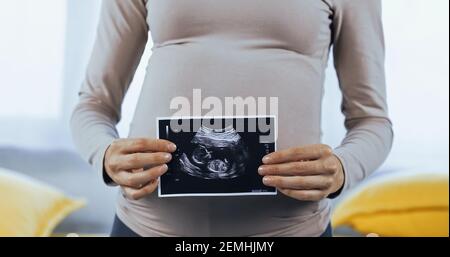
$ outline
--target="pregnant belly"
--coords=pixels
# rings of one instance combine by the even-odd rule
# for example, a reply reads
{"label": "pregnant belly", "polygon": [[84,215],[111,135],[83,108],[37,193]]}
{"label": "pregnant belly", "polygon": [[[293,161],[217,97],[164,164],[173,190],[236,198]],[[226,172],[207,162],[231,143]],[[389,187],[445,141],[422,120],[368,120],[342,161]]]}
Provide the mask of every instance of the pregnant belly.
{"label": "pregnant belly", "polygon": [[[246,51],[212,48],[207,46],[189,45],[176,45],[160,48],[155,50],[150,60],[145,80],[130,129],[130,137],[156,137],[156,118],[172,116],[179,111],[180,106],[173,106],[174,100],[182,98],[188,103],[187,113],[183,111],[183,116],[192,116],[209,115],[213,106],[215,110],[214,115],[218,116],[217,109],[222,114],[227,116],[272,114],[278,117],[278,146],[284,148],[289,146],[316,143],[320,142],[320,118],[322,90],[321,68],[315,66],[315,61],[289,51],[277,49]],[[227,105],[227,99],[233,99],[239,98],[244,100],[244,104],[233,108]],[[219,100],[219,107],[207,104],[209,96]],[[227,164],[217,162],[211,163],[212,168],[222,167]],[[193,89],[198,89],[200,93],[200,98],[195,96]],[[266,105],[266,110],[261,112],[260,104]],[[271,98],[277,100],[271,105]]]}

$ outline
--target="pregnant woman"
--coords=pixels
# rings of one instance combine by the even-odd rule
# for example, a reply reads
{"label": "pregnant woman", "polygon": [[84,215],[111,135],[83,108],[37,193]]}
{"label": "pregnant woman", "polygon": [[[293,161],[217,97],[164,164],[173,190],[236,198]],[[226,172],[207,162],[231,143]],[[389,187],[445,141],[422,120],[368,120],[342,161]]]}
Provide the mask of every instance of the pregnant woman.
{"label": "pregnant woman", "polygon": [[[385,85],[383,32],[380,0],[182,0],[104,0],[97,38],[85,79],[79,94],[79,102],[73,114],[72,127],[75,140],[82,154],[103,176],[106,183],[121,186],[112,236],[311,236],[330,235],[329,219],[331,198],[352,187],[377,168],[385,159],[390,149],[393,136],[387,112]],[[278,97],[278,151],[265,157],[258,172],[266,185],[278,188],[279,194],[275,196],[210,197],[158,198],[156,192],[158,178],[167,171],[167,165],[177,147],[170,142],[156,139],[156,116],[171,116],[170,101],[176,97],[185,97],[191,100],[193,88],[201,89],[203,95],[223,98],[229,96],[254,97]],[[342,108],[348,133],[340,146],[334,149],[321,144],[321,105],[325,74],[331,48],[333,51],[334,61],[343,95]],[[144,83],[127,139],[120,139],[115,127],[121,116],[121,105],[146,45],[150,31],[154,45]]]}

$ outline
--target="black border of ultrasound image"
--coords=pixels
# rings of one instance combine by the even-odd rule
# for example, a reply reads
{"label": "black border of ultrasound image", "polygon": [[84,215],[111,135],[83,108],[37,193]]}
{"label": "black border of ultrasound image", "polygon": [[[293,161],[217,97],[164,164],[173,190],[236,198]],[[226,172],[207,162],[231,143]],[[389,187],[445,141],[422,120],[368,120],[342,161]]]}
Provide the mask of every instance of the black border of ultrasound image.
{"label": "black border of ultrasound image", "polygon": [[[169,162],[169,171],[159,179],[158,193],[158,197],[178,197],[201,196],[225,196],[266,195],[277,195],[277,189],[272,187],[265,186],[262,182],[262,177],[258,174],[257,169],[262,163],[262,157],[266,154],[277,150],[276,140],[272,143],[261,143],[258,136],[265,135],[258,131],[256,132],[237,132],[243,140],[247,140],[248,137],[254,139],[250,142],[257,142],[257,144],[248,144],[250,148],[249,150],[252,154],[251,161],[247,162],[246,174],[238,178],[227,180],[208,180],[195,178],[173,168],[175,164],[174,161]],[[228,121],[233,120],[235,122],[243,119],[247,126],[249,119],[270,119],[270,133],[274,132],[274,139],[277,139],[277,117],[272,115],[265,116],[237,116],[231,117],[227,116],[219,117],[160,117],[156,118],[156,127],[157,138],[164,139],[168,139],[166,128],[169,122],[173,120],[189,120],[191,126],[194,121],[209,119]],[[179,182],[180,178],[177,176],[179,185],[173,186],[174,181],[171,181],[166,178],[174,175],[175,173],[188,183]],[[190,135],[182,140],[186,142],[186,138],[193,138],[198,131],[183,132],[181,133]],[[183,151],[182,146],[176,151]],[[254,140],[255,136],[258,140]]]}

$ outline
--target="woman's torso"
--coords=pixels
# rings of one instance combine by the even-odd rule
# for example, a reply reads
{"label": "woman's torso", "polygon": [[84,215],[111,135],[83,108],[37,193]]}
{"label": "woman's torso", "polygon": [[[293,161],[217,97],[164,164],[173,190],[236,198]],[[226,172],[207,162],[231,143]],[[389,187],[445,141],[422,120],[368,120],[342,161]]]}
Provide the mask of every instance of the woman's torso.
{"label": "woman's torso", "polygon": [[[203,97],[214,96],[223,99],[227,97],[278,97],[278,137],[277,144],[279,149],[302,145],[319,143],[321,138],[320,122],[324,75],[332,34],[330,29],[332,13],[328,4],[318,0],[245,0],[212,1],[208,0],[148,0],[147,5],[149,26],[154,43],[153,53],[149,63],[145,80],[130,131],[130,137],[156,137],[155,117],[174,115],[174,110],[170,110],[170,101],[176,97],[187,97],[192,104],[193,88],[200,89]],[[329,208],[327,200],[319,202],[302,202],[288,198],[280,194],[276,196],[182,198],[160,199],[154,194],[142,200],[132,201],[119,196],[118,215],[127,225],[141,235],[175,236],[180,235],[206,236],[287,235],[320,235],[325,229],[328,222]],[[249,111],[248,115],[261,114]],[[209,110],[203,110],[203,116]],[[223,113],[230,116],[234,113]]]}

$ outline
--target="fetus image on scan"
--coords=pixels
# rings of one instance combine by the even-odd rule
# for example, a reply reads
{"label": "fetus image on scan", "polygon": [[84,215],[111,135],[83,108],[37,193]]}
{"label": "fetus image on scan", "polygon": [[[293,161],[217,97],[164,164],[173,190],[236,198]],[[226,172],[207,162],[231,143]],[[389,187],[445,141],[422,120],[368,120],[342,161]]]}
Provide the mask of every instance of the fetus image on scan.
{"label": "fetus image on scan", "polygon": [[[266,135],[274,135],[275,123],[274,118],[262,117],[250,118],[246,117],[238,118],[191,118],[159,118],[158,123],[158,137],[172,142],[177,145],[177,149],[172,155],[172,159],[168,166],[168,171],[162,175],[159,182],[158,193],[159,197],[230,196],[245,195],[277,195],[277,189],[265,185],[257,171],[262,162],[262,158],[276,149],[275,141],[266,141]],[[267,126],[263,130],[259,129],[259,124],[270,124],[269,130]]]}
{"label": "fetus image on scan", "polygon": [[218,129],[209,128],[205,126],[201,126],[191,141],[191,146],[189,152],[184,152],[180,153],[180,157],[177,161],[177,165],[180,171],[197,178],[212,180],[224,180],[236,178],[244,174],[246,166],[246,161],[249,155],[248,148],[240,136],[233,127],[229,127]]}

